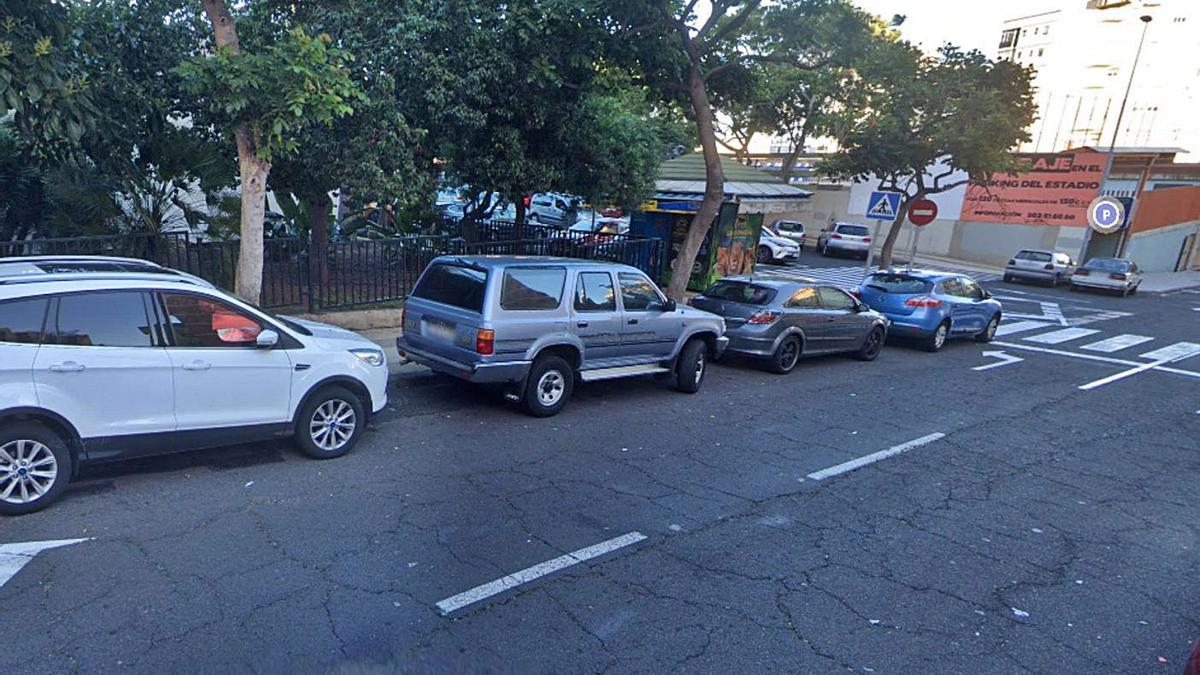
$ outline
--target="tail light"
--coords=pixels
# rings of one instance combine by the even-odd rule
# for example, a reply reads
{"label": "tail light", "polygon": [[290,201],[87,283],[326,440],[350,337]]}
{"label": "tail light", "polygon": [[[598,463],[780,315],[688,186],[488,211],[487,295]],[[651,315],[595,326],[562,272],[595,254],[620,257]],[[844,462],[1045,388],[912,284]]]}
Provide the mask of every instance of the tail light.
{"label": "tail light", "polygon": [[475,349],[477,353],[481,355],[490,355],[494,354],[495,340],[494,330],[488,329],[477,329]]}
{"label": "tail light", "polygon": [[872,238],[870,237],[866,237],[862,239],[864,243],[870,243],[872,240]]}
{"label": "tail light", "polygon": [[1044,265],[1044,269],[1050,271],[1054,270],[1054,266],[1052,263],[1048,263]]}
{"label": "tail light", "polygon": [[916,296],[905,301],[905,305],[908,307],[919,308],[929,308],[938,307],[942,304],[941,300],[928,296]]}
{"label": "tail light", "polygon": [[777,311],[763,310],[756,313],[748,319],[747,323],[753,325],[768,325],[773,323],[779,319],[782,313]]}
{"label": "tail light", "polygon": [[1074,273],[1074,275],[1079,276],[1088,276],[1089,272],[1085,269],[1076,269]]}
{"label": "tail light", "polygon": [[833,233],[830,237],[832,239],[842,239],[843,237],[842,235],[837,233]]}
{"label": "tail light", "polygon": [[860,300],[861,300],[862,296],[861,290],[857,289],[854,289],[850,291],[851,295]]}
{"label": "tail light", "polygon": [[1110,273],[1110,278],[1114,280],[1119,280],[1123,281],[1128,279],[1128,275],[1124,273]]}

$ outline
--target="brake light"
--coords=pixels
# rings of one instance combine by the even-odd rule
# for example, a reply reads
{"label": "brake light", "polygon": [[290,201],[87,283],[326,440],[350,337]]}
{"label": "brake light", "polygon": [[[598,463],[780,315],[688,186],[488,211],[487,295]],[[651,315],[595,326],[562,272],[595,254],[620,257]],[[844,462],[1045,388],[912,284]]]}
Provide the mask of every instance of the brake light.
{"label": "brake light", "polygon": [[1121,280],[1123,281],[1128,279],[1128,275],[1124,273],[1112,273],[1110,276],[1111,279],[1116,280]]}
{"label": "brake light", "polygon": [[905,305],[908,307],[919,308],[923,307],[928,308],[938,307],[942,304],[941,300],[928,296],[916,296],[905,301]]}
{"label": "brake light", "polygon": [[866,237],[861,240],[865,243],[870,243],[872,240],[872,238],[870,237]]}
{"label": "brake light", "polygon": [[862,296],[861,290],[857,289],[850,290],[850,294],[856,298],[861,300]]}
{"label": "brake light", "polygon": [[748,324],[755,325],[768,325],[773,323],[779,319],[782,313],[777,311],[762,310],[756,313],[748,319]]}
{"label": "brake light", "polygon": [[1074,273],[1074,275],[1081,276],[1086,276],[1089,274],[1088,270],[1084,269],[1076,269]]}
{"label": "brake light", "polygon": [[494,330],[488,329],[477,329],[475,349],[477,353],[481,355],[491,355],[494,353],[495,339]]}
{"label": "brake light", "polygon": [[843,238],[841,234],[837,233],[833,233],[830,238],[833,239],[841,239]]}
{"label": "brake light", "polygon": [[1054,269],[1054,265],[1050,263],[1048,263],[1044,265],[1044,269],[1047,270],[1052,270]]}

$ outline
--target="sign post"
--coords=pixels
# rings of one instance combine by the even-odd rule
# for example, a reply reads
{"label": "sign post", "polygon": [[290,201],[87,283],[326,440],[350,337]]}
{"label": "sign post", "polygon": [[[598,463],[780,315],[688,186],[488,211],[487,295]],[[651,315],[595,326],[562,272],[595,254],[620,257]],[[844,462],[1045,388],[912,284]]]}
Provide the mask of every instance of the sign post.
{"label": "sign post", "polygon": [[869,276],[874,255],[874,248],[879,239],[882,221],[894,221],[904,195],[896,192],[882,191],[873,191],[870,196],[865,214],[865,217],[876,221],[873,235],[864,266],[863,281]]}
{"label": "sign post", "polygon": [[924,198],[911,203],[908,213],[908,219],[916,228],[914,234],[910,254],[908,260],[907,270],[911,271],[919,240],[920,234],[924,226],[936,219],[938,211],[937,204],[931,200]]}

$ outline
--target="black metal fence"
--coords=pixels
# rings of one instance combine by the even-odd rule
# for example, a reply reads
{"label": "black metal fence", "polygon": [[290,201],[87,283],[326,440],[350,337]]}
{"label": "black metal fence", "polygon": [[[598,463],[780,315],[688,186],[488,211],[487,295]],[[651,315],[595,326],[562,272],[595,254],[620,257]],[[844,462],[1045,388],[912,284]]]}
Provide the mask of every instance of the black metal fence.
{"label": "black metal fence", "polygon": [[[512,222],[494,221],[476,225],[468,238],[461,235],[410,236],[385,239],[351,239],[310,247],[307,240],[299,238],[269,238],[264,243],[264,266],[261,305],[265,308],[313,312],[395,303],[406,297],[429,262],[438,255],[509,255],[556,256],[613,261],[634,266],[658,279],[664,262],[664,242],[615,234],[594,234],[528,225],[518,228]],[[199,276],[224,289],[234,289],[240,244],[236,241],[201,241],[185,233],[172,234],[137,234],[0,242],[0,258],[15,256],[103,255],[143,259]]]}

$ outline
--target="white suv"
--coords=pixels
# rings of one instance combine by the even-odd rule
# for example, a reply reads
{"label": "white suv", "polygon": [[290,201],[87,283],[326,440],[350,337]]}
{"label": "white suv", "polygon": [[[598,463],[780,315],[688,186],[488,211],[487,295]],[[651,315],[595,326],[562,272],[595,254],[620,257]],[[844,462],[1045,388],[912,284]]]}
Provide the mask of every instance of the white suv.
{"label": "white suv", "polygon": [[303,452],[318,459],[341,456],[357,443],[370,415],[386,405],[387,366],[380,347],[349,331],[330,326],[269,315],[218,290],[203,280],[143,261],[123,258],[0,258],[0,514],[21,514],[37,510],[57,499],[83,462],[99,462],[276,438],[293,437]]}

